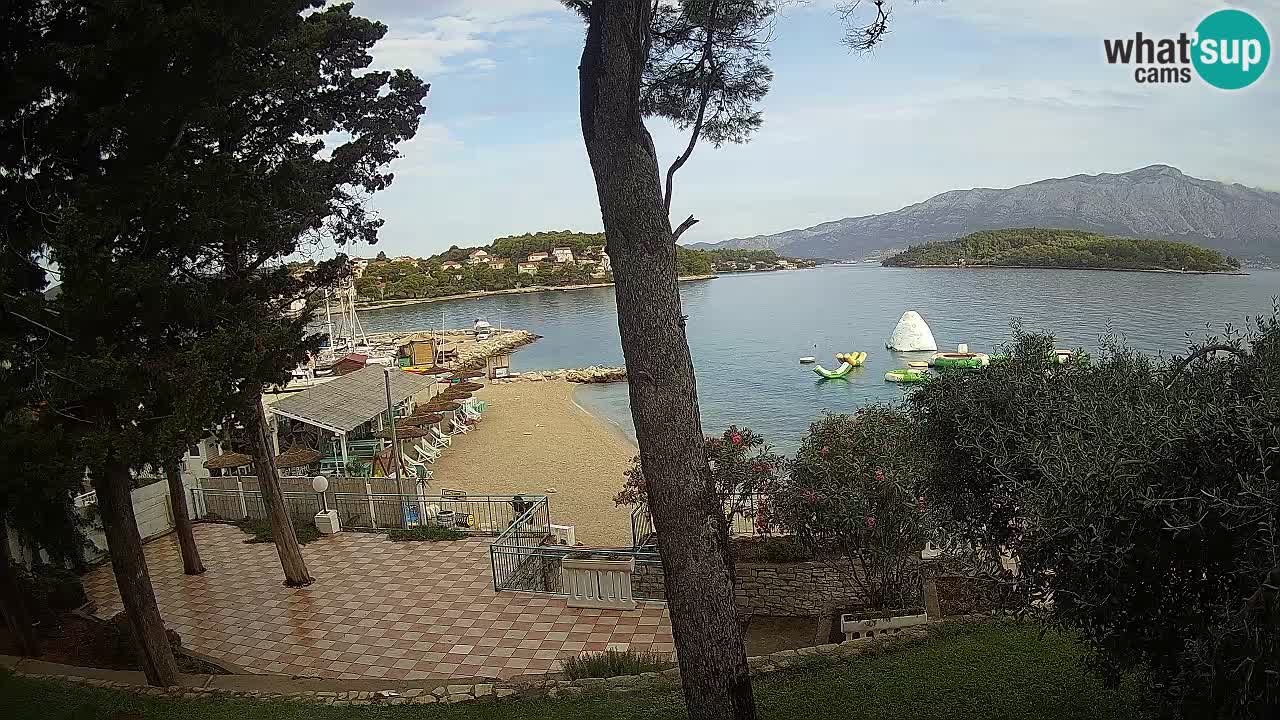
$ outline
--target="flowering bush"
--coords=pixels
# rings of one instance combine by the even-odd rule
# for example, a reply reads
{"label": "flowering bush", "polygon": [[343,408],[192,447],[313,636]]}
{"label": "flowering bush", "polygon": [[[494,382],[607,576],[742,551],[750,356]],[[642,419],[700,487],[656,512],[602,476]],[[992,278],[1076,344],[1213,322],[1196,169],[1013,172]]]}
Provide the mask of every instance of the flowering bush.
{"label": "flowering bush", "polygon": [[852,577],[872,608],[885,609],[919,605],[920,597],[918,558],[927,538],[926,506],[915,487],[921,471],[909,420],[901,411],[878,406],[860,410],[856,416],[828,415],[813,425],[793,461],[789,462],[789,474],[774,484],[772,495],[773,522],[817,550],[838,554],[850,564]]}
{"label": "flowering bush", "polygon": [[[726,521],[730,528],[738,517],[755,523],[758,531],[766,535],[769,528],[769,507],[761,495],[766,494],[781,474],[785,459],[772,451],[763,438],[749,429],[731,426],[719,437],[705,437],[704,453],[708,461],[714,491],[724,504]],[[646,504],[647,500],[647,482],[642,470],[639,457],[634,457],[631,468],[624,472],[625,479],[623,488],[613,499],[618,506]]]}

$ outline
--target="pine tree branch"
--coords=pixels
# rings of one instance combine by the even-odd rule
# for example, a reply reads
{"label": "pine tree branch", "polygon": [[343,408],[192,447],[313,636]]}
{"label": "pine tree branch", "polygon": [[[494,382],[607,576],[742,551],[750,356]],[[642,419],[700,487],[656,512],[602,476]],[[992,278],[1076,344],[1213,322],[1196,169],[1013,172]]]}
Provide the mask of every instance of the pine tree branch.
{"label": "pine tree branch", "polygon": [[699,222],[692,214],[682,222],[673,232],[673,242],[678,241],[681,235],[687,230]]}
{"label": "pine tree branch", "polygon": [[705,31],[706,34],[702,54],[697,66],[698,71],[708,68],[701,92],[697,115],[685,150],[672,163],[667,170],[665,179],[664,208],[669,215],[671,206],[674,175],[689,159],[700,137],[712,91],[712,87],[716,73],[712,56],[714,47],[714,28],[718,14],[719,2],[715,0],[711,5]]}

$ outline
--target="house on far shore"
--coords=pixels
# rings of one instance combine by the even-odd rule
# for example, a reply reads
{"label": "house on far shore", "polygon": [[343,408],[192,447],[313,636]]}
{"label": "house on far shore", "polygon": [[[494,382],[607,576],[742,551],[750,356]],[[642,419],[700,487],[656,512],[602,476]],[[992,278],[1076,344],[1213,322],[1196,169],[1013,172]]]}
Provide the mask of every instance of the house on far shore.
{"label": "house on far shore", "polygon": [[404,255],[395,258],[394,260],[397,262],[402,262],[413,263],[418,259],[412,256]]}
{"label": "house on far shore", "polygon": [[522,262],[517,265],[518,273],[536,275],[540,264],[536,262]]}
{"label": "house on far shore", "polygon": [[601,259],[601,267],[604,272],[611,272],[611,262],[609,257],[607,253],[602,252]]}
{"label": "house on far shore", "polygon": [[532,263],[537,263],[546,260],[551,256],[546,252],[536,252],[530,254],[527,259],[527,262]]}
{"label": "house on far shore", "polygon": [[352,271],[352,275],[355,279],[361,277],[368,266],[370,262],[370,258],[351,258],[349,262]]}
{"label": "house on far shore", "polygon": [[469,255],[467,262],[468,265],[472,265],[487,264],[491,262],[490,258],[488,253],[482,249],[477,249]]}
{"label": "house on far shore", "polygon": [[775,264],[777,268],[784,269],[793,269],[795,266],[790,262],[786,260],[778,260]]}
{"label": "house on far shore", "polygon": [[446,261],[441,264],[441,268],[445,270],[450,270],[462,268],[462,264],[458,262],[450,260],[451,261]]}
{"label": "house on far shore", "polygon": [[490,267],[497,270],[505,269],[508,263],[507,259],[499,258],[494,258],[488,262],[489,266]]}
{"label": "house on far shore", "polygon": [[574,255],[571,247],[557,247],[552,250],[556,263],[574,263]]}
{"label": "house on far shore", "polygon": [[604,245],[593,245],[586,249],[584,254],[589,257],[598,258],[602,257],[604,253]]}

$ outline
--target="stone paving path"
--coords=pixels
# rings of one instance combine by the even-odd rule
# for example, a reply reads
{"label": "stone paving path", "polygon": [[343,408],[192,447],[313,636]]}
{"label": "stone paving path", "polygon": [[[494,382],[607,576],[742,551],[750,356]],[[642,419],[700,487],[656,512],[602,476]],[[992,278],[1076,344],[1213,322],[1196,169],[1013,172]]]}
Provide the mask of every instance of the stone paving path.
{"label": "stone paving path", "polygon": [[[451,542],[390,542],[384,535],[344,532],[303,546],[304,557],[316,582],[307,588],[285,588],[274,544],[244,544],[245,534],[233,526],[202,523],[194,529],[207,572],[197,577],[184,576],[176,539],[172,534],[148,543],[145,554],[164,620],[195,651],[258,673],[327,677],[408,680],[491,677],[500,678],[558,671],[561,658],[612,646],[671,653],[674,649],[666,608],[653,604],[630,612],[567,607],[561,598],[493,592],[487,537]],[[101,617],[108,617],[122,610],[109,563],[85,575],[85,586]]]}

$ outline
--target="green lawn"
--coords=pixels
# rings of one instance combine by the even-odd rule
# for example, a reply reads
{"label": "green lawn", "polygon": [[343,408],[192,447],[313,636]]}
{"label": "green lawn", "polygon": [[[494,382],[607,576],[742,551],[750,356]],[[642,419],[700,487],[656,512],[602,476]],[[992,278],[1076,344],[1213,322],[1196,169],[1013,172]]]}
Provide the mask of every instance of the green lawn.
{"label": "green lawn", "polygon": [[[1041,639],[1036,629],[1022,625],[946,627],[928,642],[879,656],[856,658],[838,665],[793,669],[757,679],[755,686],[761,717],[767,720],[839,718],[878,718],[884,720],[985,718],[1019,720],[1025,718],[1124,719],[1139,717],[1130,689],[1109,690],[1082,668],[1078,648],[1053,634]],[[186,701],[136,698],[125,694],[21,679],[0,673],[0,695],[5,717],[14,720],[170,719],[217,720],[300,720],[456,718],[469,720],[589,718],[683,718],[681,699],[675,694],[617,695],[607,697],[485,703],[453,706],[331,707],[232,700]]]}

